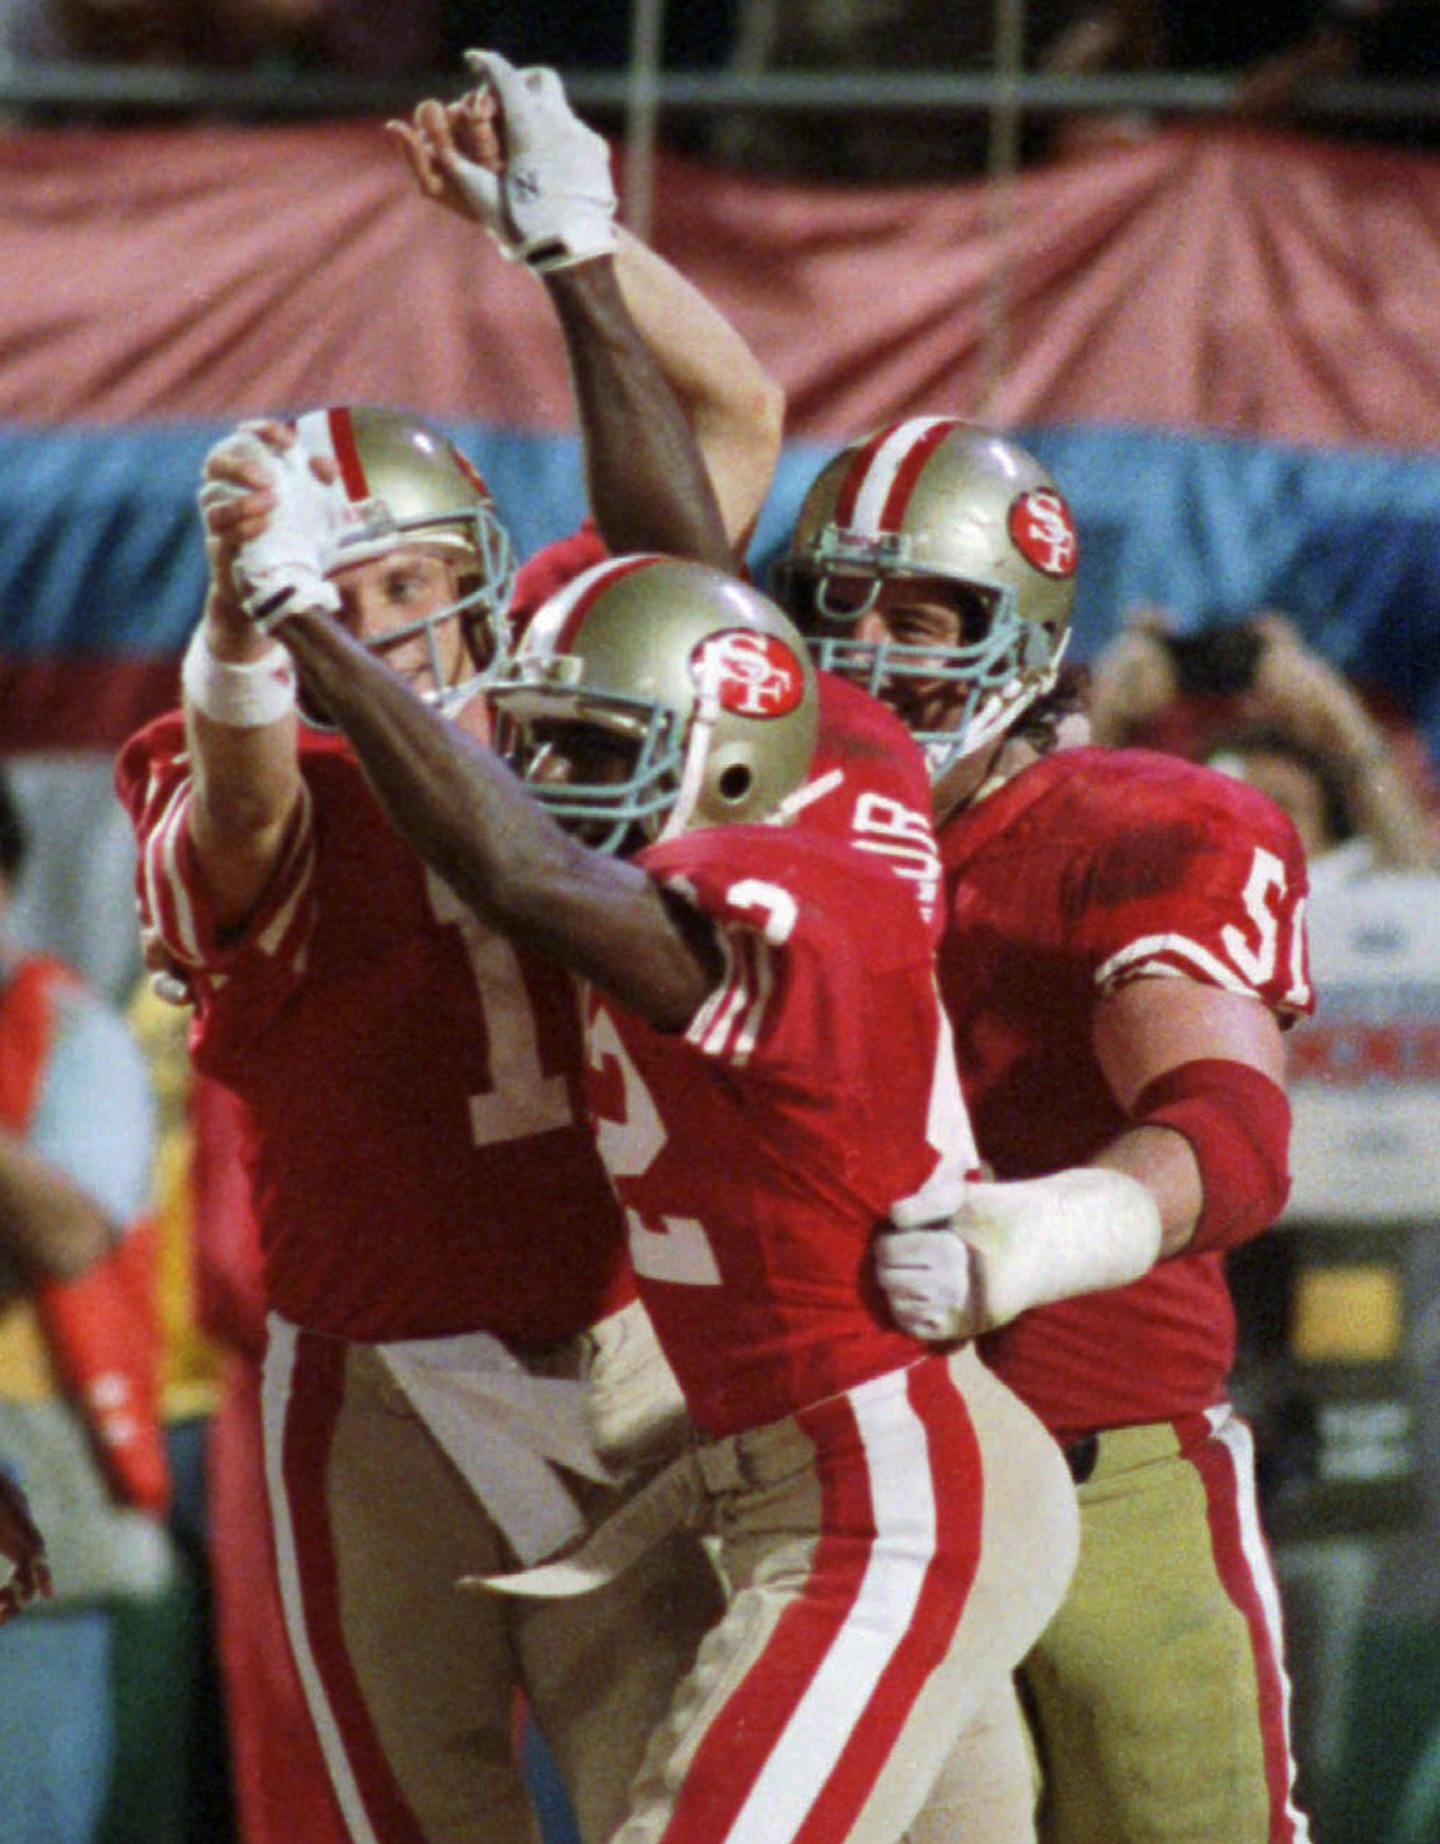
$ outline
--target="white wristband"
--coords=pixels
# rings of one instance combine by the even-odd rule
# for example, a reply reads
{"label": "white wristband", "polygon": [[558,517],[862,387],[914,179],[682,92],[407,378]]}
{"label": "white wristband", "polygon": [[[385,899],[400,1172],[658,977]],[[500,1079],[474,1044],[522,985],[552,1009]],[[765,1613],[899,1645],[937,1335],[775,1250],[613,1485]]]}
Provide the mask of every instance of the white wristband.
{"label": "white wristband", "polygon": [[203,620],[192,636],[182,664],[181,682],[186,698],[211,721],[239,728],[256,728],[276,722],[295,708],[298,695],[295,667],[288,651],[276,641],[258,658],[245,664],[219,660],[210,648]]}

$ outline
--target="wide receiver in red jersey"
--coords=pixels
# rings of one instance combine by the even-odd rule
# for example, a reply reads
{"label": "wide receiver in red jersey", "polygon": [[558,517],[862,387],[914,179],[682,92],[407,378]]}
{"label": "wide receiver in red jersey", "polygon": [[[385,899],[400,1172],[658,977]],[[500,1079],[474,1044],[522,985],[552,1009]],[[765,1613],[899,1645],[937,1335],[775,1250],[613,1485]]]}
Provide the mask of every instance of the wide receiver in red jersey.
{"label": "wide receiver in red jersey", "polygon": [[[1070,511],[1052,479],[1014,442],[949,418],[922,416],[883,428],[834,457],[810,487],[776,578],[777,594],[810,637],[817,660],[866,684],[897,710],[929,755],[946,885],[940,983],[981,1154],[1000,1184],[970,1191],[953,1235],[901,1234],[880,1245],[879,1276],[901,1324],[938,1338],[981,1332],[984,1357],[1064,1444],[1081,1497],[1082,1559],[1066,1601],[1021,1672],[1043,1774],[1041,1837],[1053,1844],[1288,1844],[1309,1834],[1293,1800],[1277,1596],[1258,1522],[1250,1434],[1225,1400],[1235,1329],[1221,1264],[1225,1250],[1273,1222],[1288,1192],[1283,1026],[1311,1006],[1303,936],[1304,863],[1293,828],[1278,810],[1239,784],[1177,759],[1054,745],[1072,699],[1053,690],[1069,623],[1078,545]],[[1159,1264],[1129,1285],[1116,1257],[1124,1226],[1076,1186],[1084,1169],[1131,1174],[1152,1195],[1164,1228]],[[952,1811],[939,1795],[914,1834],[928,1844],[974,1839],[957,1773]]]}
{"label": "wide receiver in red jersey", "polygon": [[[523,1687],[556,1757],[588,1844],[614,1829],[644,1740],[720,1603],[713,1572],[697,1541],[676,1536],[622,1581],[573,1609],[456,1594],[456,1576],[536,1559],[610,1508],[648,1439],[677,1431],[680,1402],[632,1295],[621,1220],[580,1111],[580,1025],[569,978],[487,930],[388,828],[343,740],[297,724],[289,663],[252,632],[233,567],[242,544],[254,570],[285,573],[312,539],[306,506],[281,500],[313,456],[341,478],[346,523],[326,587],[339,616],[465,724],[486,727],[475,685],[503,656],[509,549],[483,484],[439,432],[398,412],[339,408],[236,433],[209,457],[204,493],[211,595],[184,672],[185,708],[134,738],[119,763],[119,788],[138,828],[144,912],[195,996],[195,1064],[244,1098],[271,1316],[265,1380],[269,1482],[289,1631],[349,1834],[355,1839],[530,1844],[534,1827],[512,1749],[515,1690]],[[730,550],[684,420],[624,310],[628,301],[693,413],[709,377],[707,441],[751,416],[763,375],[650,253],[613,235],[605,147],[569,116],[559,90],[494,64],[510,143],[527,156],[524,241],[543,251],[541,275],[568,340],[604,534],[723,556]],[[443,116],[438,155],[406,142],[425,173],[453,172],[452,119]],[[726,513],[743,526],[763,493],[773,449],[744,507],[732,492]]]}
{"label": "wide receiver in red jersey", "polygon": [[[1009,1673],[1056,1603],[1072,1562],[1074,1499],[1057,1448],[969,1348],[934,1356],[888,1319],[868,1268],[876,1228],[946,1216],[964,1187],[974,1154],[933,976],[934,854],[922,814],[924,767],[897,724],[883,752],[831,738],[829,767],[815,762],[818,692],[798,634],[762,595],[707,567],[644,555],[599,564],[543,606],[491,694],[510,767],[430,711],[287,584],[261,611],[353,744],[387,812],[429,864],[486,923],[586,979],[587,1092],[600,1150],[625,1210],[637,1284],[700,1433],[664,1482],[717,1537],[730,1603],[655,1736],[614,1844],[894,1844],[959,1736],[991,1753],[998,1777],[1026,1777]],[[518,1587],[586,1577],[586,1553]],[[1010,1838],[1032,1835],[1023,1807]]]}

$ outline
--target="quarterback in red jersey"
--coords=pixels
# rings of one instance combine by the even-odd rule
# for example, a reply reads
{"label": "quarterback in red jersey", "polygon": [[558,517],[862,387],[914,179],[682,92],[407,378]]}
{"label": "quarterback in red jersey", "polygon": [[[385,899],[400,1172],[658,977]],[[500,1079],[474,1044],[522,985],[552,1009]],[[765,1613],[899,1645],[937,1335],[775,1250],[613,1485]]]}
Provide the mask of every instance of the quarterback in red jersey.
{"label": "quarterback in red jersey", "polygon": [[[349,1835],[363,1839],[529,1844],[534,1825],[512,1748],[516,1689],[523,1689],[557,1760],[588,1844],[614,1829],[645,1736],[720,1603],[713,1570],[697,1541],[677,1534],[622,1581],[573,1610],[455,1595],[456,1577],[535,1560],[600,1517],[680,1425],[680,1401],[632,1292],[621,1219],[581,1114],[579,1017],[570,980],[485,927],[390,831],[344,741],[297,721],[290,663],[254,635],[240,603],[326,549],[325,595],[334,613],[461,723],[486,728],[475,687],[504,658],[509,549],[482,481],[440,432],[398,411],[340,408],[239,431],[210,455],[203,498],[212,574],[210,600],[184,669],[185,709],[134,738],[119,762],[119,788],[138,830],[144,915],[195,999],[195,1063],[243,1098],[270,1313],[265,1385],[267,1473],[289,1632]],[[728,391],[753,410],[758,367],[696,316],[688,287],[633,241],[612,254],[605,145],[569,116],[557,87],[493,63],[508,130],[529,158],[528,228],[556,212],[543,275],[572,352],[592,473],[602,474],[605,535],[730,554],[677,397],[654,393],[653,361],[624,310],[630,301],[690,414],[708,386],[707,431],[725,428]],[[455,184],[454,121],[442,110],[434,145],[412,130],[411,160]],[[728,498],[725,512],[743,526],[763,493],[774,452],[766,444],[748,509]]]}
{"label": "quarterback in red jersey", "polygon": [[[544,606],[491,694],[501,744],[515,769],[445,724],[294,592],[268,618],[350,740],[387,810],[421,855],[490,924],[589,980],[587,1084],[599,1148],[625,1211],[636,1280],[701,1435],[663,1480],[715,1534],[732,1598],[652,1741],[617,1842],[857,1844],[899,1839],[957,1739],[982,1736],[995,1777],[1029,1789],[1009,1673],[1058,1600],[1072,1560],[1073,1496],[1057,1447],[968,1348],[932,1356],[885,1313],[868,1262],[877,1229],[947,1217],[975,1157],[934,977],[925,879],[913,873],[919,840],[896,816],[913,792],[913,748],[895,724],[889,748],[812,779],[819,697],[797,633],[758,592],[706,567],[646,555],[601,563]],[[1028,1812],[1012,1805],[1016,1841],[1029,1835]],[[824,810],[836,798],[848,825],[836,829]]]}
{"label": "quarterback in red jersey", "polygon": [[[1276,1592],[1258,1522],[1250,1434],[1225,1400],[1235,1329],[1221,1264],[1224,1251],[1274,1221],[1288,1188],[1283,1026],[1311,1007],[1302,927],[1306,872],[1294,828],[1268,801],[1208,770],[1152,754],[1055,747],[1072,700],[1056,690],[1079,554],[1071,513],[1055,482],[1015,442],[951,418],[918,416],[876,431],[826,463],[807,494],[776,580],[779,597],[807,632],[818,661],[854,677],[894,705],[930,758],[946,883],[940,979],[981,1155],[1000,1183],[971,1188],[951,1236],[898,1235],[879,1245],[879,1276],[900,1322],[935,1338],[980,1331],[985,1358],[1065,1444],[1082,1505],[1082,1560],[1064,1604],[1021,1670],[1043,1776],[1041,1834],[1048,1844],[1293,1844],[1309,1835],[1294,1798]],[[1085,1193],[1098,1172],[1126,1172],[1151,1194],[1163,1224],[1159,1262],[1138,1278],[1110,1200]],[[979,1837],[946,1807],[968,1797],[960,1770],[920,1823],[918,1837]]]}

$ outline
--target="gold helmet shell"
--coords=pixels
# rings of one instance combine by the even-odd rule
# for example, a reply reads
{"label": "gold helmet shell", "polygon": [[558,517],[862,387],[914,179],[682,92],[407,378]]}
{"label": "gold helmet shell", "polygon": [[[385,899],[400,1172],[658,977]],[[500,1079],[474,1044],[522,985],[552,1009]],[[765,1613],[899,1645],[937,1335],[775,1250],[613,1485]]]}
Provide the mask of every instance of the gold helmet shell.
{"label": "gold helmet shell", "polygon": [[[485,481],[450,439],[420,417],[380,406],[336,406],[301,415],[295,428],[307,452],[327,457],[336,467],[351,519],[328,562],[330,573],[413,545],[438,553],[453,563],[461,592],[453,603],[370,644],[382,653],[420,632],[430,648],[432,687],[426,698],[448,713],[457,710],[500,668],[508,654],[507,608],[514,579],[513,551]],[[446,625],[459,621],[473,671],[447,684],[440,639]]]}
{"label": "gold helmet shell", "polygon": [[[1003,731],[1054,682],[1069,633],[1079,549],[1073,516],[1056,482],[1030,454],[1008,437],[952,417],[913,417],[887,425],[852,443],[823,466],[805,496],[789,544],[773,575],[776,597],[806,634],[818,664],[857,679],[879,695],[899,678],[950,679],[966,694],[955,701],[955,718],[944,731],[915,732],[937,774]],[[873,605],[883,585],[896,578],[939,580],[962,593],[966,614],[960,642],[950,647],[857,641],[853,626]],[[830,587],[842,582],[851,588],[842,599]]]}
{"label": "gold helmet shell", "polygon": [[[510,665],[490,689],[501,747],[544,805],[598,849],[613,851],[704,827],[765,820],[807,779],[819,729],[815,674],[801,635],[765,595],[711,566],[646,554],[610,560],[587,571],[543,604],[529,625]],[[623,762],[612,779],[548,779],[545,754],[560,726],[581,726],[617,744]]]}

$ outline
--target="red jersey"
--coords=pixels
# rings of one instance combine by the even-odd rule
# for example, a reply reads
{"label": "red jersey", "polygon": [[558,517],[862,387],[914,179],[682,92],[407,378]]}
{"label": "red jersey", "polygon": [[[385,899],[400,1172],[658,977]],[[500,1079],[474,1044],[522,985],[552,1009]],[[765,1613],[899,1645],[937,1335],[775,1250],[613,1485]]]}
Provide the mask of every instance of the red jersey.
{"label": "red jersey", "polygon": [[[947,914],[939,960],[942,989],[981,1155],[1001,1180],[1040,1176],[1086,1161],[1129,1123],[1107,1088],[1092,1046],[1093,1011],[1101,997],[1135,977],[1172,976],[1255,995],[1284,1022],[1312,1009],[1302,924],[1306,883],[1301,845],[1290,822],[1268,799],[1236,780],[1186,762],[1146,752],[1090,749],[1061,750],[1029,767],[976,807],[953,815],[940,830]],[[1234,1318],[1219,1252],[1170,1259],[1127,1287],[1035,1308],[981,1343],[988,1362],[1062,1440],[1093,1429],[1164,1419],[1220,1401],[1234,1356]]]}
{"label": "red jersey", "polygon": [[546,545],[519,567],[506,613],[513,639],[518,640],[541,605],[587,569],[607,559],[610,554],[593,520],[588,518],[572,534]]}
{"label": "red jersey", "polygon": [[620,1219],[583,1116],[579,1006],[568,974],[523,954],[483,926],[392,831],[343,739],[302,732],[303,808],[262,906],[239,935],[219,936],[186,827],[192,789],[181,717],[173,713],[145,728],[121,753],[116,784],[138,834],[141,907],[174,957],[192,971],[197,1004],[190,1040],[195,1067],[235,1092],[244,1104],[247,1164],[262,1238],[268,1304],[300,1326],[349,1338],[389,1340],[484,1330],[520,1346],[565,1338],[632,1296]]}
{"label": "red jersey", "polygon": [[601,1150],[629,1220],[631,1259],[643,1299],[698,1425],[715,1434],[763,1424],[914,1359],[923,1348],[893,1326],[871,1276],[869,1246],[876,1227],[908,1201],[911,1221],[949,1214],[976,1159],[934,982],[931,929],[920,915],[913,886],[896,877],[885,859],[819,832],[763,826],[711,829],[645,850],[639,862],[712,919],[726,958],[723,980],[682,1035],[662,1035],[601,995],[588,1008],[591,1101]]}

